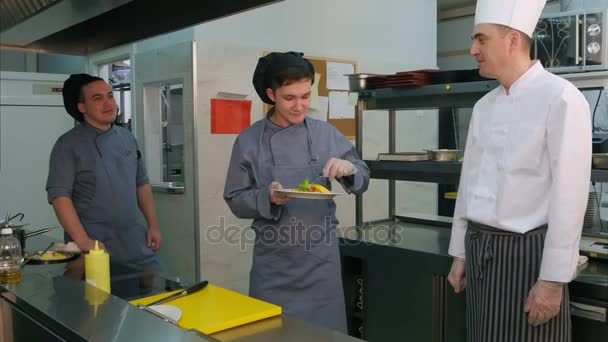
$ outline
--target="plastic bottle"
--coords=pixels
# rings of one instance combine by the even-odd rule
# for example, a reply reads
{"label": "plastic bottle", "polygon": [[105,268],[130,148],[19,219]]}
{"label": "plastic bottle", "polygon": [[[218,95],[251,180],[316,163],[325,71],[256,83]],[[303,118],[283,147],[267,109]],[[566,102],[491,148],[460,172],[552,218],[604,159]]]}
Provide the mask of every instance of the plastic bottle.
{"label": "plastic bottle", "polygon": [[85,255],[85,276],[86,282],[110,294],[110,277],[109,254],[105,252],[105,250],[99,248],[97,239],[95,242],[95,249],[90,250],[88,254]]}
{"label": "plastic bottle", "polygon": [[16,283],[20,281],[21,277],[21,270],[22,254],[20,242],[12,235],[13,232],[11,228],[2,228],[0,232],[0,283]]}

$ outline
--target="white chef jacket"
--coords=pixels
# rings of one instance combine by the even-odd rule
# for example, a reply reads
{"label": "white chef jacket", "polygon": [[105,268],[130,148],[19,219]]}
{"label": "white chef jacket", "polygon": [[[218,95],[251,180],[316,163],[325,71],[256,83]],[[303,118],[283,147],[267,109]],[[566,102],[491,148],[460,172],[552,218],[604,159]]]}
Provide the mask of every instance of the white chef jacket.
{"label": "white chef jacket", "polygon": [[500,86],[489,93],[476,103],[470,123],[453,222],[449,254],[461,258],[465,258],[465,236],[468,220],[517,233],[523,233],[548,223],[539,279],[567,283],[574,277],[578,260],[579,244],[588,197],[591,167],[592,131],[589,106],[583,94],[569,82],[544,70],[538,61],[510,87],[510,95],[506,94],[504,86]]}

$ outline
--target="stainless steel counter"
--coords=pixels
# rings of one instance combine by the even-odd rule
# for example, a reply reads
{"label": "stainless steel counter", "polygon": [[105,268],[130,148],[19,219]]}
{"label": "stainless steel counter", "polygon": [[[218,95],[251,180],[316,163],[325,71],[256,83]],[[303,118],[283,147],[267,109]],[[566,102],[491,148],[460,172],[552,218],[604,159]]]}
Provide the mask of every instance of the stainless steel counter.
{"label": "stainless steel counter", "polygon": [[[163,292],[168,288],[175,287],[176,283],[167,277],[156,274],[141,272],[124,267],[116,267],[112,263],[112,296],[85,283],[82,279],[84,270],[82,259],[69,263],[46,265],[27,265],[23,268],[21,281],[17,284],[0,284],[0,309],[0,326],[5,334],[13,321],[10,313],[17,311],[35,321],[61,340],[116,341],[234,341],[243,342],[266,341],[329,341],[336,342],[361,341],[355,338],[307,323],[286,315],[260,321],[207,336],[194,332],[186,331],[127,303],[127,300],[149,294]],[[50,240],[42,238],[28,240],[28,250],[44,249]],[[19,330],[12,334],[19,336]]]}
{"label": "stainless steel counter", "polygon": [[360,243],[373,244],[439,255],[449,256],[448,251],[450,236],[450,228],[399,221],[384,220],[369,223],[362,230],[362,236],[358,239],[356,229],[353,227],[343,228],[339,229],[338,234],[343,240],[344,244],[356,244]]}
{"label": "stainless steel counter", "polygon": [[[354,245],[362,243],[373,244],[384,246],[445,256],[449,257],[448,250],[451,232],[450,228],[399,221],[384,220],[382,221],[372,222],[366,226],[362,231],[362,237],[358,239],[356,229],[353,227],[343,228],[339,230],[339,235],[342,239],[342,243]],[[601,293],[608,299],[608,264],[604,261],[591,259],[585,267],[581,269],[579,275],[573,282],[595,286],[597,293]]]}

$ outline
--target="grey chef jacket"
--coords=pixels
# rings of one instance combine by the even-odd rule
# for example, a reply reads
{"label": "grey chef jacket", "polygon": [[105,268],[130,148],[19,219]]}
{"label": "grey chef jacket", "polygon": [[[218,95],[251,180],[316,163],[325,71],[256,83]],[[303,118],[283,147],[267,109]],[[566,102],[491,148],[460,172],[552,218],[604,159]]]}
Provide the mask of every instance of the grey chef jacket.
{"label": "grey chef jacket", "polygon": [[137,187],[150,183],[135,139],[128,129],[114,125],[105,132],[82,122],[59,138],[52,149],[46,189],[49,203],[56,197],[63,196],[71,198],[82,225],[91,239],[100,241],[107,247],[112,262],[118,262],[140,268],[159,269],[159,264],[156,252],[147,246],[147,225],[138,206]]}
{"label": "grey chef jacket", "polygon": [[358,170],[355,175],[338,179],[344,190],[350,193],[361,194],[368,188],[369,171],[366,165],[358,156],[352,144],[332,126],[322,121],[306,118],[302,123],[283,128],[272,123],[268,118],[259,121],[241,133],[234,144],[225,187],[224,198],[232,211],[238,218],[249,218],[254,220],[252,226],[256,234],[250,278],[250,296],[283,306],[284,313],[339,331],[346,332],[346,315],[341,275],[340,255],[336,228],[339,223],[335,215],[336,206],[333,200],[312,200],[294,199],[283,205],[275,205],[270,202],[268,188],[272,181],[277,181],[287,188],[293,188],[305,179],[330,187],[328,180],[318,178],[328,160],[333,157],[351,161]]}

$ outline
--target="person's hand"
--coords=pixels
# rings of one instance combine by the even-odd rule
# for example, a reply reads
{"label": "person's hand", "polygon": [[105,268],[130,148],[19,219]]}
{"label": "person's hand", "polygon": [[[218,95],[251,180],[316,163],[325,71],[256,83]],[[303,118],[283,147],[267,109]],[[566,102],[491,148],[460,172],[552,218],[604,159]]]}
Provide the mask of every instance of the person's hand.
{"label": "person's hand", "polygon": [[355,174],[357,170],[355,166],[349,161],[337,158],[331,158],[326,164],[323,169],[323,176],[327,176],[330,180],[334,180],[337,178],[348,176]]}
{"label": "person's hand", "polygon": [[159,250],[161,246],[162,239],[160,231],[157,227],[151,227],[148,229],[147,238],[147,246],[155,251]]}
{"label": "person's hand", "polygon": [[531,325],[536,327],[545,323],[559,314],[563,291],[563,283],[547,282],[549,281],[538,280],[529,293],[525,306],[524,311],[528,313],[528,323]]}
{"label": "person's hand", "polygon": [[283,189],[282,185],[280,183],[276,182],[272,182],[269,187],[270,201],[275,204],[278,205],[282,205],[288,202],[289,198],[284,194],[280,194],[274,191]]}
{"label": "person's hand", "polygon": [[[83,253],[87,253],[91,250],[95,249],[95,240],[93,240],[89,238],[85,239],[87,240],[77,241],[76,242],[76,243],[78,247]],[[99,240],[98,245],[99,248],[107,251],[107,250],[104,244],[100,241]]]}
{"label": "person's hand", "polygon": [[466,286],[465,260],[460,258],[454,258],[452,266],[448,276],[448,281],[453,288],[455,293],[458,293],[464,290]]}

